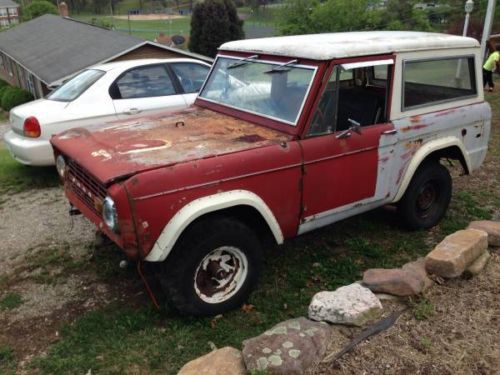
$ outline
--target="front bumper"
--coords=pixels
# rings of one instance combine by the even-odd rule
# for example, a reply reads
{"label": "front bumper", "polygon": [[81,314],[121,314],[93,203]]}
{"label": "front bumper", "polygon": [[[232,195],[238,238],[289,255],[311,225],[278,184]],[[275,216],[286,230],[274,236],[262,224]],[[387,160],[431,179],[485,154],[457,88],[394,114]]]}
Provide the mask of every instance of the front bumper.
{"label": "front bumper", "polygon": [[55,165],[53,151],[49,141],[44,139],[36,138],[28,138],[20,135],[11,130],[4,134],[4,140],[8,150],[15,160],[23,164],[33,166],[48,166]]}

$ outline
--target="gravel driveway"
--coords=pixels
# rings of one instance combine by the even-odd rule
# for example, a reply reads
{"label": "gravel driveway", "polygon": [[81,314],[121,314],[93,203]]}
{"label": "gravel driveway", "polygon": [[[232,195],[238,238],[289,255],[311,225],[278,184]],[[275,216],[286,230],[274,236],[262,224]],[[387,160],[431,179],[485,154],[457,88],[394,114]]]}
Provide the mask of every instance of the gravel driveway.
{"label": "gravel driveway", "polygon": [[81,216],[71,218],[68,213],[68,204],[60,187],[33,190],[2,197],[5,201],[0,208],[0,253],[2,257],[0,264],[0,276],[12,270],[13,266],[21,262],[28,251],[34,247],[38,247],[59,244],[74,244],[79,245],[93,240],[95,227]]}

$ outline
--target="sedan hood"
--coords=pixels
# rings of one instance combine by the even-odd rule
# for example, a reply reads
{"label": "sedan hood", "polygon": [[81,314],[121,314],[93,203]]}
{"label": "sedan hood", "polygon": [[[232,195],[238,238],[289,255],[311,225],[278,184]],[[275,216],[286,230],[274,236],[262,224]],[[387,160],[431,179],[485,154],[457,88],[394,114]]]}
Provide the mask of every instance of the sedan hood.
{"label": "sedan hood", "polygon": [[103,183],[107,183],[125,176],[130,176],[138,172],[197,159],[219,156],[229,153],[285,142],[291,139],[289,135],[199,107],[193,106],[180,112],[167,112],[130,121],[123,121],[94,126],[89,128],[75,128],[54,137],[51,141],[54,147],[77,162]]}

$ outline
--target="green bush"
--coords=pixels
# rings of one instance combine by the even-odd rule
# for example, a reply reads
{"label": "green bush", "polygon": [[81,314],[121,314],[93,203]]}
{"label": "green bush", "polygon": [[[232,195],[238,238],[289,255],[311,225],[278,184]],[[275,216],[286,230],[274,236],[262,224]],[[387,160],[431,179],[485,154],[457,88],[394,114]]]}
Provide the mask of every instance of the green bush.
{"label": "green bush", "polygon": [[22,8],[22,12],[23,20],[27,21],[45,14],[51,14],[58,15],[58,10],[56,6],[50,2],[45,0],[36,0]]}
{"label": "green bush", "polygon": [[33,95],[29,92],[25,90],[21,89],[17,87],[11,87],[9,86],[2,90],[1,102],[1,106],[5,111],[9,111],[14,107],[33,100],[34,99]]}
{"label": "green bush", "polygon": [[0,79],[0,89],[6,86],[9,86],[8,82],[4,81],[5,80]]}
{"label": "green bush", "polygon": [[1,106],[1,99],[5,90],[11,87],[10,85],[6,85],[2,86],[0,83],[0,108]]}

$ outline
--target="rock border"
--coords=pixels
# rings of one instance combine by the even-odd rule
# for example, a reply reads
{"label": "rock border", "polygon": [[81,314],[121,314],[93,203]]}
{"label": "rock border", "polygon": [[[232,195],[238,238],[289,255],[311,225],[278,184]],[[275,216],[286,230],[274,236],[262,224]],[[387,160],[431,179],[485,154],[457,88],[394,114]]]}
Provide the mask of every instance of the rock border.
{"label": "rock border", "polygon": [[397,269],[369,269],[364,272],[362,281],[338,288],[334,291],[321,291],[313,297],[308,310],[308,318],[301,317],[281,322],[258,336],[246,340],[242,343],[243,351],[233,348],[222,348],[190,361],[181,368],[179,375],[220,375],[245,374],[257,371],[270,372],[274,374],[298,374],[303,373],[323,359],[326,349],[325,338],[334,333],[329,324],[362,326],[382,315],[383,309],[381,301],[421,295],[434,285],[432,278],[440,280],[459,277],[463,275],[469,277],[479,274],[486,266],[490,258],[489,246],[493,247],[500,246],[500,221],[472,221],[466,229],[458,231],[446,237],[430,252],[424,257],[408,263]]}

